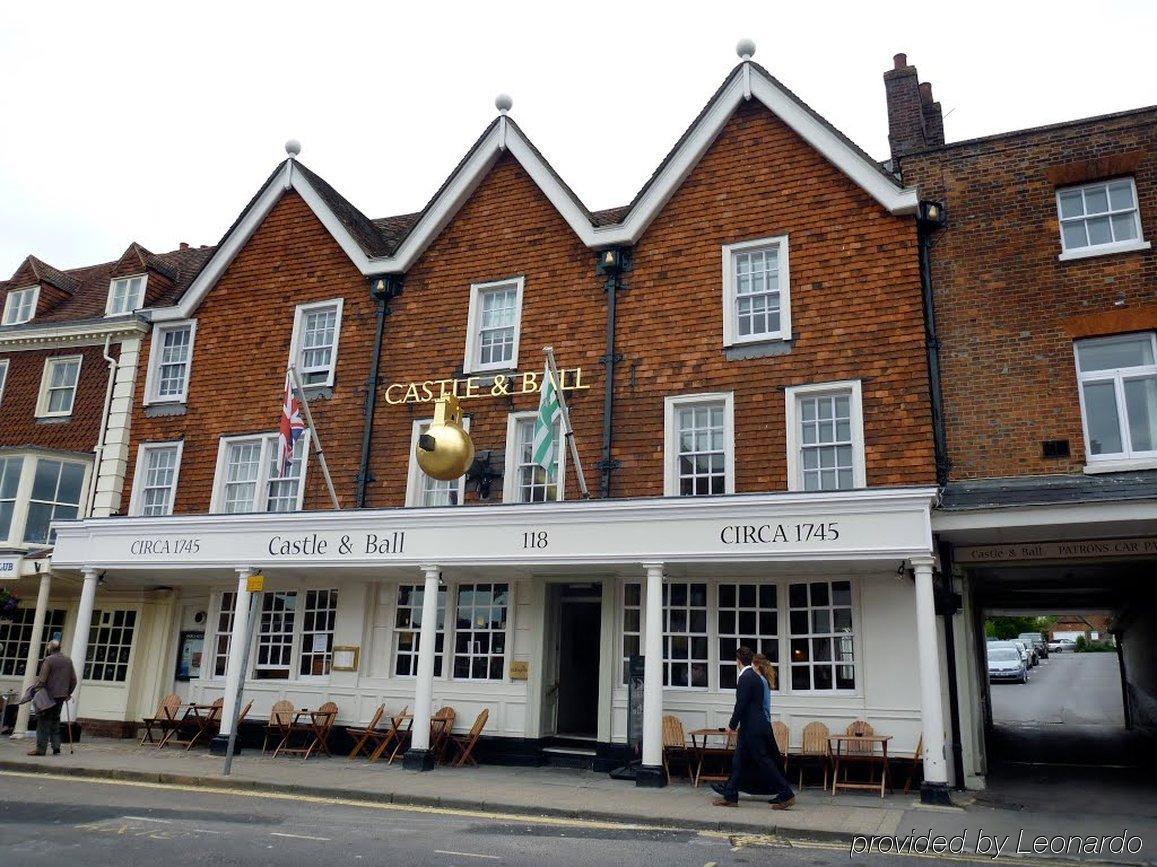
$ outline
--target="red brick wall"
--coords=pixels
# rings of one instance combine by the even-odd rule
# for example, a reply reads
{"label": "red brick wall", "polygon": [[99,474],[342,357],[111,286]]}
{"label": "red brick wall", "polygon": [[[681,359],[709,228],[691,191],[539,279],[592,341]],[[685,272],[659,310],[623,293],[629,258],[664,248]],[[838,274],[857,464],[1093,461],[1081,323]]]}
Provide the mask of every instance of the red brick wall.
{"label": "red brick wall", "polygon": [[[137,380],[129,471],[125,483],[125,507],[135,471],[136,447],[140,442],[185,439],[174,511],[205,512],[209,508],[220,436],[275,431],[278,422],[296,304],[345,297],[333,397],[310,402],[343,506],[351,506],[360,442],[364,388],[374,331],[374,307],[364,278],[300,198],[291,191],[274,208],[194,314],[197,325],[186,415],[148,418],[143,407],[146,366],[151,345],[145,340]],[[308,463],[305,508],[325,508],[329,504],[322,475],[315,460]]]}
{"label": "red brick wall", "polygon": [[[1130,174],[1135,177],[1145,238],[1157,236],[1157,155],[1154,146],[1156,111],[967,143],[902,159],[905,182],[919,185],[922,197],[945,200],[950,226],[938,237],[933,256],[933,276],[941,353],[947,439],[953,479],[1080,472],[1085,458],[1073,350],[1073,333],[1089,333],[1084,322],[1119,323],[1100,327],[1101,333],[1152,322],[1157,296],[1157,255],[1151,250],[1062,262],[1055,194],[1057,184],[1077,183],[1110,174]],[[1069,439],[1071,459],[1043,459],[1041,441]]]}
{"label": "red brick wall", "polygon": [[[104,359],[102,346],[68,347],[50,350],[35,350],[12,352],[0,351],[0,360],[9,359],[7,378],[0,404],[0,446],[34,446],[78,452],[92,452],[97,441],[108,380],[108,366]],[[37,420],[36,406],[46,358],[81,355],[82,360],[73,412],[67,420],[55,419]],[[109,352],[116,357],[120,345],[115,343]]]}
{"label": "red brick wall", "polygon": [[[926,484],[934,480],[914,225],[911,218],[894,218],[763,108],[750,104],[740,110],[637,247],[636,264],[620,301],[618,350],[626,357],[616,375],[615,456],[623,462],[613,487],[616,497],[663,494],[663,400],[666,395],[719,390],[736,391],[737,491],[786,490],[784,386],[858,377],[863,380],[868,476],[871,485]],[[471,284],[522,275],[525,279],[518,369],[541,371],[543,345],[553,344],[560,368],[581,367],[589,390],[570,394],[572,416],[588,481],[597,494],[601,436],[606,300],[593,257],[513,157],[501,158],[456,216],[406,276],[404,294],[393,300],[386,327],[367,505],[390,508],[404,504],[412,421],[432,415],[432,404],[389,405],[382,396],[389,383],[461,377]],[[198,324],[187,415],[164,418],[135,417],[133,441],[186,438],[176,511],[204,511],[209,503],[219,436],[273,429],[296,303],[346,297],[334,397],[312,405],[343,505],[352,505],[362,429],[363,386],[372,349],[374,310],[365,282],[299,198],[291,193],[275,208],[195,314]],[[722,349],[721,244],[789,233],[795,346],[787,356],[727,362]],[[505,453],[507,413],[536,408],[536,395],[464,400],[476,449]],[[327,508],[321,473],[311,460],[305,507]],[[567,496],[575,496],[578,483],[568,468]]]}

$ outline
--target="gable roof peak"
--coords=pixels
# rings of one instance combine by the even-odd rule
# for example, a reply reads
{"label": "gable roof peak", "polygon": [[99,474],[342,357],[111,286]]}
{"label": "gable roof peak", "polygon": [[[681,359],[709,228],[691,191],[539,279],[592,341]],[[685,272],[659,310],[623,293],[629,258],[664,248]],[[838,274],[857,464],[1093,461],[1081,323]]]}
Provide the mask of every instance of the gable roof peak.
{"label": "gable roof peak", "polygon": [[15,289],[15,284],[20,276],[25,273],[30,274],[29,282],[46,283],[59,289],[69,294],[75,293],[79,284],[75,279],[62,271],[51,266],[33,255],[28,255],[14,273],[9,282]]}

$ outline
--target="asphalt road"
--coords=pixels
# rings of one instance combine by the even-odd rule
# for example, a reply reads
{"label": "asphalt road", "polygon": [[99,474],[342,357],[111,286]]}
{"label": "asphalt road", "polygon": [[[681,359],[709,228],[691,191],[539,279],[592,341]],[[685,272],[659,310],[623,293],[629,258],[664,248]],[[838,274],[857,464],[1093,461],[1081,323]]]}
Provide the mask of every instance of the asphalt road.
{"label": "asphalt road", "polygon": [[[474,865],[496,864],[555,865],[692,865],[706,867],[739,864],[813,865],[846,864],[850,858],[845,844],[792,844],[767,838],[742,838],[691,831],[651,831],[576,821],[531,822],[448,811],[423,811],[305,798],[276,798],[263,794],[229,794],[160,786],[0,773],[0,862],[8,867],[69,864],[95,866],[155,865],[312,864],[328,867],[339,864]],[[856,862],[879,865],[931,860],[857,855]]]}
{"label": "asphalt road", "polygon": [[1028,684],[994,683],[990,685],[994,723],[1001,724],[1055,724],[1123,726],[1122,696],[1118,663],[1115,653],[1054,653],[1031,671]]}

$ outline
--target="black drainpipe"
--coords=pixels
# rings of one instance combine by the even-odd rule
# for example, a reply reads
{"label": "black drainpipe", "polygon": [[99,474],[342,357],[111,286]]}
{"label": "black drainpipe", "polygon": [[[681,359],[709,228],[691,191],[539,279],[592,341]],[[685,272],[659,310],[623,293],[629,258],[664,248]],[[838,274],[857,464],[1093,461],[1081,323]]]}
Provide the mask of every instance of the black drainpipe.
{"label": "black drainpipe", "polygon": [[935,318],[931,266],[931,252],[936,243],[933,239],[934,232],[945,224],[946,215],[943,207],[940,203],[920,202],[917,222],[919,262],[926,350],[931,403],[935,466],[937,483],[942,486],[947,483],[951,466],[947,449],[944,419],[939,354],[939,343]]}
{"label": "black drainpipe", "polygon": [[954,616],[962,606],[961,598],[955,591],[954,586],[951,544],[944,542],[939,545],[939,556],[941,571],[941,587],[948,680],[952,759],[956,783],[955,789],[964,790],[964,764],[961,737],[961,727],[954,633]]}
{"label": "black drainpipe", "polygon": [[621,275],[633,268],[633,251],[628,247],[616,247],[600,251],[596,257],[596,273],[606,277],[604,288],[607,298],[607,310],[605,354],[599,359],[605,368],[605,379],[602,442],[602,457],[597,466],[601,472],[600,493],[601,498],[610,498],[613,471],[620,466],[620,462],[612,457],[613,431],[614,375],[615,365],[624,358],[615,352],[616,314],[617,292],[626,288]]}
{"label": "black drainpipe", "polygon": [[385,320],[389,313],[389,300],[401,294],[403,286],[403,275],[388,275],[372,279],[370,286],[371,295],[376,302],[376,329],[370,370],[366,383],[366,392],[364,405],[363,436],[359,469],[356,479],[356,508],[364,508],[368,484],[372,479],[369,473],[369,467],[379,374]]}

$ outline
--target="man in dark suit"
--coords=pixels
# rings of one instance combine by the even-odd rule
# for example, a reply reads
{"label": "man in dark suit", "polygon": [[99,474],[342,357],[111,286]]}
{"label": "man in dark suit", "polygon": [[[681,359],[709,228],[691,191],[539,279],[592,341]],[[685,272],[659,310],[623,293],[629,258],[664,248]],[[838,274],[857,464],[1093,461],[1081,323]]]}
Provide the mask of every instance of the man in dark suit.
{"label": "man in dark suit", "polygon": [[51,700],[43,709],[37,709],[37,745],[27,755],[44,756],[50,744],[54,755],[59,754],[61,750],[60,719],[62,707],[77,687],[77,677],[71,660],[62,653],[59,641],[53,640],[46,645],[46,654],[32,688],[33,692],[43,690]]}
{"label": "man in dark suit", "polygon": [[774,759],[775,749],[771,728],[764,714],[764,691],[763,680],[751,666],[753,651],[742,645],[737,652],[737,665],[740,670],[737,680],[735,708],[728,727],[728,731],[738,731],[737,745],[733,758],[732,774],[726,784],[716,790],[721,796],[712,802],[715,806],[736,807],[740,790],[755,794],[770,794],[774,796],[770,802],[773,809],[789,809],[795,802],[794,794]]}

